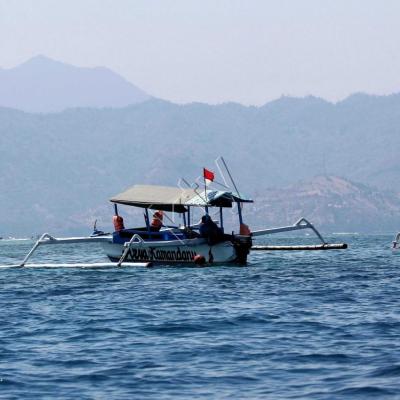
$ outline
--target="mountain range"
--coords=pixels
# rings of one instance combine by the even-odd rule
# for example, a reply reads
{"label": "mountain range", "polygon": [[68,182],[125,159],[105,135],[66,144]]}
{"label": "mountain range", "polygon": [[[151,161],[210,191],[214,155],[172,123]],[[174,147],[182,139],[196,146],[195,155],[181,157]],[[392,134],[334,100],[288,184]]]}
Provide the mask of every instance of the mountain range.
{"label": "mountain range", "polygon": [[400,225],[400,192],[372,188],[366,185],[355,183],[340,177],[332,176],[318,176],[309,180],[301,182],[282,188],[265,190],[262,195],[257,197],[257,202],[249,212],[249,221],[255,226],[260,225],[260,219],[268,226],[277,226],[293,224],[302,217],[305,217],[317,227],[327,232],[356,232],[369,233],[373,232],[388,233],[398,232]]}
{"label": "mountain range", "polygon": [[[37,113],[26,113],[22,103],[0,107],[0,221],[0,236],[47,232],[60,233],[85,233],[95,218],[99,218],[106,229],[110,229],[111,206],[107,203],[108,198],[135,183],[176,184],[181,177],[192,183],[200,176],[203,167],[219,172],[214,161],[219,154],[225,156],[240,190],[247,193],[257,201],[248,216],[249,221],[280,225],[293,222],[300,215],[317,222],[322,229],[338,231],[387,232],[400,225],[397,216],[400,210],[397,205],[400,182],[400,162],[397,149],[400,145],[400,95],[376,96],[357,94],[335,104],[316,97],[296,98],[284,97],[260,107],[248,107],[233,103],[214,105],[195,103],[179,105],[144,95],[134,100],[132,96],[128,106],[82,105],[69,100],[68,110],[60,103],[67,101],[61,96],[53,110]],[[39,57],[26,64],[48,64],[53,62]],[[118,102],[125,98],[114,88]],[[52,103],[46,95],[41,107]],[[257,217],[261,208],[263,218]]]}
{"label": "mountain range", "polygon": [[8,69],[0,69],[0,106],[19,109],[29,112],[57,112],[68,108],[89,107],[122,107],[147,100],[151,97],[143,91],[114,72],[104,67],[88,68],[77,67],[39,55],[14,68]]}

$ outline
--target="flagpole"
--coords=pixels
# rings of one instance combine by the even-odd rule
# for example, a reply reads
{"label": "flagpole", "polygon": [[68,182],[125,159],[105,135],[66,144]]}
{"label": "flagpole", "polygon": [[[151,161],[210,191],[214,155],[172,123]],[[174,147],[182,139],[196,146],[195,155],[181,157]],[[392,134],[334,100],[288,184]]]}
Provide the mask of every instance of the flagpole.
{"label": "flagpole", "polygon": [[206,215],[208,215],[208,207],[207,202],[208,204],[207,193],[207,188],[205,174],[205,167],[203,167],[203,177],[204,183],[205,199],[206,204],[205,209]]}

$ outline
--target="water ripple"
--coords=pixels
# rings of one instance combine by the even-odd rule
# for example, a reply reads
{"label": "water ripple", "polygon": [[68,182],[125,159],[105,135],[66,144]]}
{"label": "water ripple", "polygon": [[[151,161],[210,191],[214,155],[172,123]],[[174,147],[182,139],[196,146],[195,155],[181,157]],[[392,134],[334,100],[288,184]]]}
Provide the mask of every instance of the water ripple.
{"label": "water ripple", "polygon": [[[59,398],[68,399],[116,398],[120,399],[231,398],[272,399],[336,399],[399,398],[400,388],[400,258],[390,252],[387,245],[392,239],[387,236],[345,236],[351,247],[344,252],[260,252],[252,254],[248,267],[179,268],[175,267],[104,269],[1,269],[0,274],[0,398],[15,399]],[[60,248],[40,249],[35,262],[97,262],[105,259],[99,246],[77,245],[64,250]],[[23,258],[31,243],[0,242],[0,264],[15,263]],[[291,243],[293,238],[280,238],[280,244]],[[334,243],[342,239],[333,237]]]}

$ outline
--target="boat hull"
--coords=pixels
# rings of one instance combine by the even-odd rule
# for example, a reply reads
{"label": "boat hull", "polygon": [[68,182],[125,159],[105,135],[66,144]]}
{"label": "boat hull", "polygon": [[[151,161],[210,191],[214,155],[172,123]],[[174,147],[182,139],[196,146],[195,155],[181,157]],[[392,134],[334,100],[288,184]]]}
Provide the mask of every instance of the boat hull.
{"label": "boat hull", "polygon": [[[211,246],[203,239],[187,239],[185,240],[164,242],[138,242],[132,243],[127,253],[124,261],[131,262],[148,262],[162,264],[195,264],[194,257],[197,255],[203,256],[207,264],[219,264],[239,262],[236,247],[229,241],[225,241]],[[111,261],[119,261],[125,249],[123,244],[111,242],[100,243]]]}

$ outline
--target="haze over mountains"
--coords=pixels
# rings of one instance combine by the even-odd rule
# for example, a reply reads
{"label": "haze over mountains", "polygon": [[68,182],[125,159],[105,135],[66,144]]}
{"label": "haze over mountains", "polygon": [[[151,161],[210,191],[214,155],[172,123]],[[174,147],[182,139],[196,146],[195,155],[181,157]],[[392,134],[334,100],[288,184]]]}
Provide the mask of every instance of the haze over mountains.
{"label": "haze over mountains", "polygon": [[104,67],[88,68],[77,67],[67,64],[39,55],[12,69],[0,69],[0,106],[14,108],[30,112],[52,112],[61,111],[67,108],[88,107],[122,107],[147,100],[151,97],[143,91],[114,72]]}
{"label": "haze over mountains", "polygon": [[[55,113],[37,114],[0,107],[0,185],[0,235],[22,235],[49,231],[53,233],[88,233],[92,220],[99,218],[104,229],[111,229],[111,208],[107,199],[134,183],[175,184],[181,176],[191,182],[200,175],[203,166],[216,170],[212,160],[223,154],[230,166],[240,189],[257,200],[248,217],[257,226],[290,224],[300,216],[308,217],[323,229],[330,231],[391,231],[400,225],[400,203],[398,194],[400,185],[400,161],[397,153],[400,143],[400,95],[382,96],[354,95],[335,105],[313,96],[301,99],[284,97],[260,107],[247,107],[232,103],[219,105],[193,104],[181,105],[146,97],[122,96],[135,86],[129,84],[120,86],[121,80],[116,79],[116,86],[109,82],[115,101],[133,101],[131,105],[119,108],[114,103],[105,108],[104,97],[98,96],[99,103],[91,103],[91,107],[70,109]],[[49,96],[44,96],[40,108],[53,105],[53,111],[67,103],[61,95],[55,107],[50,83]],[[106,93],[96,71],[89,70],[90,82],[100,85],[93,93]],[[29,63],[47,65],[47,60],[37,59]],[[21,110],[28,105],[27,101],[18,105]],[[67,96],[70,108],[73,99]],[[23,89],[19,100],[24,100]],[[80,87],[89,87],[87,82]],[[1,89],[0,98],[5,98]]]}

